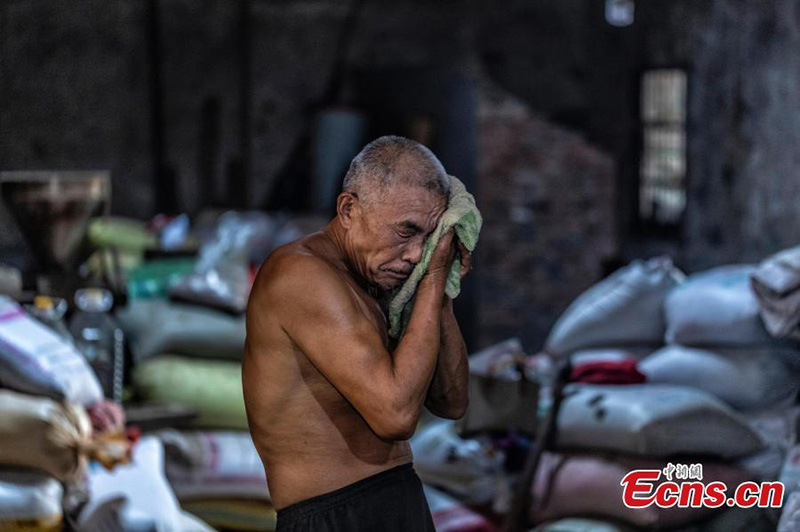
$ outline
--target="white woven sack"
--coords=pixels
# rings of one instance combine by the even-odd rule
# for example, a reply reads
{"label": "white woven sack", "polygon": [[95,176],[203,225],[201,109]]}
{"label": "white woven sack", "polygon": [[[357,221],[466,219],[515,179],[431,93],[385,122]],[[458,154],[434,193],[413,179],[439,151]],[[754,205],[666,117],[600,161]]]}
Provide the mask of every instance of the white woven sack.
{"label": "white woven sack", "polygon": [[664,299],[670,290],[682,282],[684,275],[674,267],[668,258],[656,258],[646,262],[636,261],[614,273],[579,296],[567,309],[555,324],[546,341],[545,351],[554,355],[565,355],[581,349],[615,346],[658,346],[662,344],[665,326],[662,309]]}
{"label": "white woven sack", "polygon": [[640,371],[645,374],[649,383],[682,385],[706,391],[739,410],[747,410],[765,407],[792,400],[800,390],[800,371],[792,369],[783,362],[784,358],[770,348],[725,348],[703,349],[672,345],[661,349],[643,360],[639,365]]}
{"label": "white woven sack", "polygon": [[562,404],[557,423],[557,448],[565,450],[594,450],[654,457],[668,457],[680,454],[700,455],[731,458],[747,455],[760,449],[764,445],[758,435],[726,405],[709,394],[691,388],[667,385],[644,384],[640,385],[598,385],[578,384],[567,387],[568,395]]}

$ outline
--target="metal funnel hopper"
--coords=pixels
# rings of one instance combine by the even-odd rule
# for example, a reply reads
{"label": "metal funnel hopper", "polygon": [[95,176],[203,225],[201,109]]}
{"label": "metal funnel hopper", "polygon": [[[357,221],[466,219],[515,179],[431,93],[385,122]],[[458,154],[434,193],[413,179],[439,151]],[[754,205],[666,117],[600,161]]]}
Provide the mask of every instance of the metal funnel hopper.
{"label": "metal funnel hopper", "polygon": [[0,194],[42,272],[66,272],[74,269],[84,257],[80,256],[85,239],[90,219],[108,209],[110,202],[110,174],[106,171],[18,171],[12,172],[0,172]]}

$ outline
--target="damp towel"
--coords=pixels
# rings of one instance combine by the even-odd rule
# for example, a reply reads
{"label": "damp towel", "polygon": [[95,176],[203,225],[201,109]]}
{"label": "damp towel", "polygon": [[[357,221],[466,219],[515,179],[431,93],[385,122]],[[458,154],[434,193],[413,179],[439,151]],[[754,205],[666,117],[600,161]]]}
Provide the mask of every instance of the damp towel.
{"label": "damp towel", "polygon": [[[476,246],[482,224],[482,218],[474,199],[459,179],[450,176],[451,183],[448,207],[442,215],[436,228],[427,239],[421,259],[409,277],[392,298],[389,308],[389,334],[394,338],[400,338],[407,327],[417,286],[427,271],[434,249],[441,238],[450,228],[454,228],[457,237],[469,251],[473,252]],[[451,299],[457,297],[460,291],[460,255],[457,254],[446,282],[445,292]]]}

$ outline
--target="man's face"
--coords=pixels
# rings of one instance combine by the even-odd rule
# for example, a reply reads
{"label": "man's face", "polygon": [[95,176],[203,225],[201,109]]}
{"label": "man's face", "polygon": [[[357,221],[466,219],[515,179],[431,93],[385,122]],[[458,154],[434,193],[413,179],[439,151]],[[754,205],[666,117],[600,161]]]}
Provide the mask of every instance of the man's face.
{"label": "man's face", "polygon": [[396,288],[407,279],[414,267],[421,259],[426,238],[435,228],[447,205],[446,199],[424,188],[397,185],[385,191],[382,198],[373,200],[367,205],[362,204],[354,218],[348,239],[359,271],[367,281],[385,291]]}

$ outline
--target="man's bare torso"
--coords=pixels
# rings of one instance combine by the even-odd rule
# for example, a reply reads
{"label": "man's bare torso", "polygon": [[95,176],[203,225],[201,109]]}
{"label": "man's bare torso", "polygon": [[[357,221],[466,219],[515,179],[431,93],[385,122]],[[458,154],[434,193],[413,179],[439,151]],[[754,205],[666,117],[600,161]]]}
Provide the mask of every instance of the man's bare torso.
{"label": "man's bare torso", "polygon": [[[253,439],[265,466],[273,504],[279,509],[308,498],[328,492],[392,467],[412,461],[410,446],[406,441],[386,441],[378,438],[354,407],[331,385],[285,332],[281,324],[281,308],[293,302],[270,300],[271,285],[282,282],[275,263],[295,255],[311,255],[328,261],[365,315],[380,333],[388,351],[389,341],[384,315],[377,302],[345,271],[337,267],[333,245],[324,233],[316,233],[279,249],[264,263],[254,284],[248,316],[248,334],[243,365],[243,381],[248,418]],[[309,280],[308,292],[297,296],[313,297],[313,280]],[[306,327],[314,328],[314,316],[308,316]]]}

